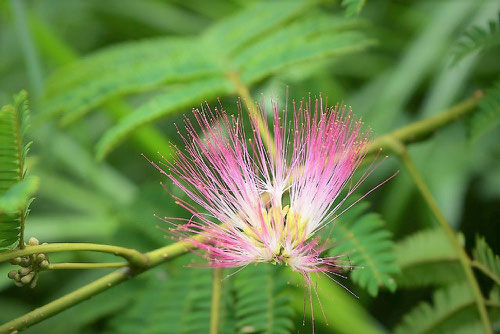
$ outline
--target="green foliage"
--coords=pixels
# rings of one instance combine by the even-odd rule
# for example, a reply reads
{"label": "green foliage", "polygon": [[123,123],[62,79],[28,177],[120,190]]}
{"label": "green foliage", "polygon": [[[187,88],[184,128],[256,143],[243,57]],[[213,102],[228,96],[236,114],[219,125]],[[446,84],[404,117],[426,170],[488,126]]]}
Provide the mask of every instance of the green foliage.
{"label": "green foliage", "polygon": [[[146,252],[170,243],[167,226],[152,215],[191,218],[158,184],[159,177],[139,155],[168,154],[168,136],[174,135],[173,122],[195,105],[221,97],[225,106],[232,112],[234,97],[247,87],[253,96],[274,94],[283,102],[287,85],[290,99],[321,93],[332,104],[344,100],[378,135],[447,109],[479,89],[486,93],[467,125],[472,139],[498,126],[499,95],[498,20],[488,27],[485,19],[498,12],[498,4],[488,1],[390,2],[366,6],[366,0],[321,1],[169,0],[59,1],[55,11],[52,0],[22,1],[26,10],[23,23],[22,7],[14,16],[9,1],[0,2],[0,104],[9,104],[11,95],[23,87],[44,91],[33,112],[37,120],[29,134],[36,142],[36,158],[28,161],[42,181],[25,234],[47,242],[90,242],[118,245]],[[400,176],[370,195],[384,220],[360,207],[341,216],[332,232],[338,247],[331,254],[348,254],[353,265],[362,266],[341,284],[358,283],[374,295],[381,288],[399,286],[398,294],[380,293],[375,300],[355,285],[357,299],[322,274],[314,279],[329,325],[323,319],[318,302],[313,299],[316,333],[388,333],[384,325],[394,323],[394,316],[424,300],[397,329],[402,332],[484,333],[469,291],[465,289],[463,272],[447,238],[438,230],[420,230],[430,222],[429,213],[409,176],[405,183]],[[166,332],[207,333],[212,270],[183,267],[192,256],[187,255],[158,269],[153,269],[27,329],[28,333]],[[481,145],[467,145],[462,127],[451,127],[409,150],[444,213],[456,229],[491,236],[496,232],[491,222],[499,192],[496,133],[482,137]],[[280,267],[265,264],[248,267],[223,281],[222,333],[309,333],[311,313],[306,300],[306,325],[302,327],[304,303],[302,280],[286,286],[288,276]],[[45,271],[41,275],[38,288],[30,293],[14,288],[6,277],[12,266],[5,262],[0,269],[0,322],[7,322],[103,276],[110,269]],[[479,240],[472,254],[477,275],[494,329],[498,326],[500,290],[489,278],[498,279],[498,241],[491,237],[488,245]],[[0,191],[0,211],[16,211],[9,221],[19,225],[17,210],[24,208],[38,181],[28,176]],[[80,252],[50,254],[51,263],[117,261],[111,255]],[[461,66],[450,66],[443,56],[452,54],[457,30],[472,23],[479,24],[458,41],[454,61]],[[399,168],[391,158],[359,190],[365,193],[386,171]],[[95,161],[95,153],[102,158],[131,136],[133,145],[125,145],[105,163]],[[4,171],[9,158],[0,150],[0,174]],[[372,41],[367,35],[380,41],[376,49],[363,52]],[[5,214],[0,212],[0,246],[4,232]],[[0,122],[0,149],[3,145],[4,123]],[[361,12],[370,24],[352,18]],[[169,192],[182,197],[180,189],[168,187]],[[425,298],[434,289],[438,290],[433,301]],[[400,241],[393,246],[387,231]],[[52,73],[47,79],[41,88],[39,78]],[[54,126],[52,119],[60,120],[65,127]],[[481,58],[466,59],[480,51]],[[10,240],[17,241],[17,227]],[[400,287],[425,288],[408,291]]]}
{"label": "green foliage", "polygon": [[436,291],[432,299],[432,303],[423,302],[418,305],[405,316],[402,322],[395,329],[395,333],[451,333],[462,332],[467,333],[467,331],[480,327],[478,316],[474,309],[474,298],[467,283],[458,283]]}
{"label": "green foliage", "polygon": [[[337,255],[346,254],[351,261],[353,266],[357,266],[362,268],[355,268],[351,274],[351,278],[362,287],[366,289],[373,296],[377,295],[380,286],[385,286],[391,291],[396,290],[396,282],[391,276],[399,272],[396,262],[396,256],[394,250],[394,244],[391,238],[391,233],[384,228],[384,223],[380,216],[374,213],[364,214],[369,204],[365,203],[360,203],[355,206],[342,215],[333,228],[332,232],[332,236],[337,243],[330,252],[330,255]],[[345,256],[342,260],[346,260]]]}
{"label": "green foliage", "polygon": [[395,277],[399,285],[411,287],[447,284],[464,279],[463,271],[458,260],[458,256],[445,233],[440,229],[429,229],[414,233],[396,244],[397,263],[401,269],[401,273]]}
{"label": "green foliage", "polygon": [[478,102],[479,110],[470,117],[468,124],[469,135],[471,139],[475,139],[488,132],[498,127],[500,123],[500,79],[498,79],[491,88],[487,90],[485,96]]}
{"label": "green foliage", "polygon": [[291,1],[287,2],[258,2],[237,14],[218,23],[197,38],[161,38],[124,44],[104,50],[64,67],[49,80],[44,112],[46,116],[63,112],[62,123],[73,122],[93,108],[114,97],[129,94],[161,89],[160,93],[145,102],[105,133],[97,146],[97,155],[101,158],[137,128],[173,113],[197,104],[204,99],[212,99],[218,96],[238,93],[239,85],[251,86],[268,77],[298,64],[360,51],[374,43],[357,30],[360,26],[360,21],[321,14],[313,10],[314,2]]}
{"label": "green foliage", "polygon": [[135,302],[122,313],[113,319],[112,324],[113,332],[120,333],[197,333],[208,332],[210,309],[211,287],[211,271],[207,269],[182,268],[172,276],[166,275],[165,271],[156,271],[154,275],[150,275],[146,285],[137,295]]}
{"label": "green foliage", "polygon": [[26,132],[29,122],[29,115],[27,97],[26,92],[22,92],[15,96],[13,105],[4,106],[0,111],[0,250],[14,248],[20,241],[21,230],[24,228],[25,219],[28,213],[28,205],[30,197],[36,190],[37,186],[37,179],[33,177],[25,178],[25,159],[29,149],[30,143],[26,144],[25,139]]}
{"label": "green foliage", "polygon": [[[205,333],[209,331],[212,278],[212,270],[208,268],[198,269],[180,267],[169,275],[162,270],[149,275],[147,283],[137,294],[134,303],[118,316],[114,318],[111,324],[112,332],[121,333]],[[221,323],[221,333],[289,333],[293,330],[292,311],[290,304],[290,297],[284,292],[287,287],[286,279],[279,269],[269,264],[265,264],[257,266],[249,266],[232,276],[222,280]],[[225,270],[227,275],[231,270]]]}
{"label": "green foliage", "polygon": [[366,2],[366,0],[342,0],[341,6],[345,8],[345,13],[347,17],[357,15],[360,13]]}
{"label": "green foliage", "polygon": [[453,60],[455,63],[459,61],[469,54],[476,51],[478,52],[484,50],[490,49],[496,46],[500,45],[500,12],[497,20],[493,20],[488,23],[488,27],[481,27],[475,26],[465,32],[453,50]]}
{"label": "green foliage", "polygon": [[287,283],[288,277],[282,272],[280,267],[276,267],[269,264],[260,264],[258,265],[250,265],[227,280],[234,280],[234,284],[236,333],[254,333],[279,334],[292,333],[294,328],[294,323],[292,319],[294,313],[292,308],[290,295],[286,291],[288,287]]}
{"label": "green foliage", "polygon": [[488,245],[483,237],[477,236],[476,239],[476,246],[473,252],[473,256],[474,260],[478,262],[484,266],[488,271],[490,277],[495,280],[498,285],[500,281],[500,256],[496,255]]}

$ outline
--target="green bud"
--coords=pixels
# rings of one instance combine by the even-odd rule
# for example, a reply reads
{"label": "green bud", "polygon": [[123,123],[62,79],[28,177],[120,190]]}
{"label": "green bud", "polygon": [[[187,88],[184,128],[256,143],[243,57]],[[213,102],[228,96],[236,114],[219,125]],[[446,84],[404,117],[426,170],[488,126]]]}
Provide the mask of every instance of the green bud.
{"label": "green bud", "polygon": [[31,246],[35,246],[39,245],[39,240],[34,237],[32,237],[28,240],[28,244]]}
{"label": "green bud", "polygon": [[14,274],[14,279],[15,281],[20,282],[21,276],[17,271],[15,275]]}
{"label": "green bud", "polygon": [[39,276],[39,275],[38,271],[37,274],[36,272],[30,284],[30,288],[32,288],[32,289],[36,287]]}
{"label": "green bud", "polygon": [[24,284],[19,281],[14,281],[14,284],[18,287],[22,287],[23,285]]}
{"label": "green bud", "polygon": [[49,263],[47,260],[45,260],[43,261],[39,264],[39,267],[42,269],[48,269],[50,264]]}
{"label": "green bud", "polygon": [[26,267],[19,269],[19,271],[18,271],[21,276],[24,276],[31,272],[31,269],[33,268],[29,267]]}
{"label": "green bud", "polygon": [[30,273],[28,275],[24,276],[21,278],[21,282],[24,284],[29,284],[32,280],[35,274],[34,272]]}
{"label": "green bud", "polygon": [[17,257],[15,258],[11,260],[10,259],[10,263],[14,265],[18,265],[21,261],[22,259],[21,257]]}
{"label": "green bud", "polygon": [[37,262],[41,262],[46,259],[46,255],[44,254],[37,254],[36,259]]}
{"label": "green bud", "polygon": [[16,274],[17,274],[17,270],[13,270],[8,273],[8,278],[10,279],[14,279]]}
{"label": "green bud", "polygon": [[19,265],[23,267],[27,267],[31,265],[31,261],[29,257],[23,257],[20,262]]}

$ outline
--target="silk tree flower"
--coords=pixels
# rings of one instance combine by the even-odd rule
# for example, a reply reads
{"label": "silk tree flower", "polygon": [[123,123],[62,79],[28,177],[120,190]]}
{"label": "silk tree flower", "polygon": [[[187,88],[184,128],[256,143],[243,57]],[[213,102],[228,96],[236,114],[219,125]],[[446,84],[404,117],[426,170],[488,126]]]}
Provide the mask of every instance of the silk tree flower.
{"label": "silk tree flower", "polygon": [[[356,182],[352,176],[365,156],[371,138],[370,131],[362,131],[362,125],[345,106],[327,107],[321,98],[314,101],[310,99],[299,103],[292,102],[291,117],[287,109],[280,111],[278,102],[272,101],[272,135],[263,136],[259,128],[268,129],[265,110],[257,105],[257,114],[249,117],[249,128],[245,129],[241,105],[237,116],[228,115],[222,107],[213,109],[207,106],[201,110],[193,109],[194,121],[185,118],[186,135],[180,134],[185,144],[184,150],[174,146],[175,153],[173,159],[162,161],[163,166],[153,165],[172,180],[196,204],[191,204],[175,196],[177,202],[193,215],[188,221],[165,217],[165,221],[175,224],[174,233],[203,251],[211,267],[243,267],[251,263],[264,262],[287,265],[304,276],[309,284],[311,273],[323,273],[333,279],[329,274],[338,275],[341,269],[350,265],[338,256],[322,256],[328,244],[321,240],[319,231],[331,225],[340,214],[339,209],[346,200],[373,171],[373,163]],[[339,198],[342,191],[347,188],[344,198]],[[202,235],[196,239],[192,235]]]}

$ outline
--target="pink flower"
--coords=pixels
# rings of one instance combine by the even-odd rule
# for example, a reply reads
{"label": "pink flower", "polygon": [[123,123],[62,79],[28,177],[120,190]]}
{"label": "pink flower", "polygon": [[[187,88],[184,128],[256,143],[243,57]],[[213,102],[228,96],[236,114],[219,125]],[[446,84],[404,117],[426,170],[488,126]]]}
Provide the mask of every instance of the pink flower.
{"label": "pink flower", "polygon": [[[195,122],[185,119],[187,135],[183,136],[185,151],[175,147],[176,154],[172,162],[164,161],[165,170],[154,164],[161,172],[169,177],[197,205],[192,205],[178,198],[178,203],[192,213],[192,218],[176,225],[174,232],[189,241],[204,252],[212,267],[240,267],[257,262],[283,263],[303,275],[309,284],[312,271],[337,275],[340,269],[350,265],[337,257],[321,256],[327,245],[320,241],[318,232],[332,223],[339,214],[339,208],[374,169],[370,167],[357,181],[353,181],[353,174],[364,157],[371,137],[369,131],[362,131],[362,122],[356,119],[345,106],[326,107],[321,98],[313,101],[309,98],[297,105],[294,100],[291,120],[287,118],[288,110],[280,111],[277,101],[272,101],[273,120],[272,129],[274,140],[268,136],[262,136],[258,125],[267,130],[266,112],[259,107],[259,115],[250,116],[250,127],[245,129],[241,108],[237,116],[228,115],[222,108],[193,110]],[[348,188],[346,196],[339,198],[343,188]],[[192,235],[204,235],[193,239]],[[166,218],[170,223],[176,219]]]}

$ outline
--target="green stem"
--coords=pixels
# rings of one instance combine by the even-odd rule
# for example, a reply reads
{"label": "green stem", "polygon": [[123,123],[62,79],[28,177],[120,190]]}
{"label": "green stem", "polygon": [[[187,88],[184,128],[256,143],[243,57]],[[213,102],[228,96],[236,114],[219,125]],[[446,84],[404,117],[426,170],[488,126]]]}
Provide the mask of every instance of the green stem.
{"label": "green stem", "polygon": [[87,243],[54,243],[50,244],[47,244],[35,246],[29,246],[23,249],[19,249],[0,253],[0,263],[8,261],[18,257],[35,254],[45,253],[53,253],[65,251],[92,251],[108,253],[125,258],[133,266],[143,267],[147,265],[148,259],[145,255],[136,250],[117,246],[97,244]]}
{"label": "green stem", "polygon": [[232,71],[227,72],[227,76],[233,84],[238,95],[242,98],[249,113],[252,117],[256,117],[258,124],[259,131],[263,139],[264,145],[269,149],[270,153],[274,156],[274,139],[267,126],[259,110],[257,110],[256,105],[252,98],[248,88],[242,81],[240,77],[237,72]]}
{"label": "green stem", "polygon": [[488,307],[493,307],[500,308],[500,303],[496,301],[486,300],[485,302]]}
{"label": "green stem", "polygon": [[431,135],[438,130],[451,123],[461,118],[474,111],[479,100],[483,97],[483,93],[481,91],[477,91],[473,96],[454,106],[434,116],[418,121],[379,137],[371,143],[367,150],[368,154],[373,153],[381,149],[388,148],[391,144],[386,142],[396,140],[403,144],[413,143],[424,139]]}
{"label": "green stem", "polygon": [[212,295],[210,317],[210,329],[209,334],[218,334],[220,327],[220,307],[221,301],[222,279],[222,274],[223,268],[214,268],[213,272]]}
{"label": "green stem", "polygon": [[129,264],[126,262],[113,262],[109,263],[60,263],[50,264],[48,270],[52,270],[73,269],[90,269],[113,268],[118,268],[125,267]]}
{"label": "green stem", "polygon": [[500,285],[500,279],[488,268],[481,263],[477,261],[473,260],[475,261],[471,261],[471,265],[476,268],[482,272],[491,279],[498,285]]}
{"label": "green stem", "polygon": [[[24,315],[8,322],[0,326],[0,334],[9,333],[29,327],[43,320],[51,317],[114,286],[123,282],[139,274],[160,264],[173,259],[185,253],[194,246],[187,242],[177,242],[177,243],[143,254],[147,259],[145,266],[137,268],[122,268],[115,271],[70,293]],[[201,235],[195,238],[201,240]]]}
{"label": "green stem", "polygon": [[20,330],[23,330],[43,320],[51,317],[73,306],[78,303],[88,299],[95,295],[104,291],[132,277],[133,270],[132,272],[130,268],[124,268],[115,271],[91,283],[68,294],[54,301],[36,309],[35,310],[0,326],[0,333],[2,334],[13,333]]}
{"label": "green stem", "polygon": [[474,297],[478,311],[486,333],[493,333],[486,309],[484,297],[483,297],[478,283],[475,277],[471,266],[471,262],[463,247],[461,245],[455,233],[447,221],[432,195],[424,180],[416,168],[405,146],[399,140],[395,139],[385,141],[389,146],[399,157],[405,167],[413,179],[418,189],[431,212],[438,222],[440,226],[445,232],[457,254]]}

